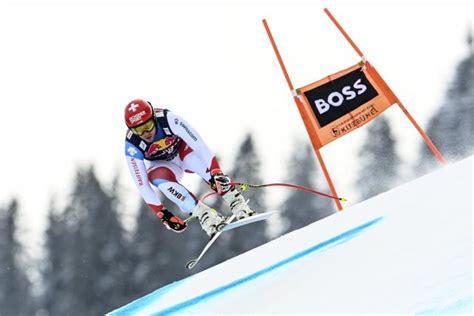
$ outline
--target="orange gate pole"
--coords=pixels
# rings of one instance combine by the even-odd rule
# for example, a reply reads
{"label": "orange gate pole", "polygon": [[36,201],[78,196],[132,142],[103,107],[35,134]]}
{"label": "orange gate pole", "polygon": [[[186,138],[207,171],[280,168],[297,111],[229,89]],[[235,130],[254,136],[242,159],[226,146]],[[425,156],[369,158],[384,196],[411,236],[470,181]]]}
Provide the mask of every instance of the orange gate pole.
{"label": "orange gate pole", "polygon": [[[323,172],[328,184],[331,191],[334,196],[338,196],[321,154],[319,150],[320,142],[315,129],[313,125],[315,123],[310,111],[299,99],[295,94],[293,98],[297,106],[309,136],[315,152],[319,162],[322,168]],[[290,90],[293,92],[294,88],[285,66],[282,59],[275,42],[268,25],[266,20],[264,18],[262,21],[274,51],[279,63],[288,85]],[[336,199],[334,200],[339,211],[344,210],[339,200]]]}
{"label": "orange gate pole", "polygon": [[[447,162],[441,153],[428,136],[411,115],[398,98],[393,91],[383,79],[379,74],[378,79],[382,81],[385,86],[390,90],[390,92],[394,97],[396,102],[402,111],[416,129],[430,149],[434,155],[438,160],[442,164],[446,164]],[[329,11],[326,7],[324,11],[335,25],[350,44],[362,59],[365,64],[366,59],[362,52],[353,41],[347,33]]]}

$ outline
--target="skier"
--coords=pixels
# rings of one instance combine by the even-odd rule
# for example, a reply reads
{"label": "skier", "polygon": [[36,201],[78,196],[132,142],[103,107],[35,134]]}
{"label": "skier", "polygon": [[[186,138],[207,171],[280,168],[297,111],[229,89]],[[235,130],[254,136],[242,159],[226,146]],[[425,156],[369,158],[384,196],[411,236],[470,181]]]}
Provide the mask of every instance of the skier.
{"label": "skier", "polygon": [[162,221],[166,228],[178,233],[184,231],[186,224],[181,218],[173,214],[164,207],[151,185],[155,186],[184,212],[198,219],[204,231],[211,237],[217,232],[217,226],[225,221],[225,216],[201,202],[188,190],[180,182],[185,172],[196,173],[206,181],[224,200],[238,220],[253,215],[254,211],[250,209],[241,193],[231,183],[231,179],[221,171],[218,161],[195,129],[182,118],[176,114],[166,109],[153,108],[150,102],[140,99],[136,99],[127,104],[125,111],[125,119],[128,129],[125,142],[125,155],[131,175],[143,199]]}

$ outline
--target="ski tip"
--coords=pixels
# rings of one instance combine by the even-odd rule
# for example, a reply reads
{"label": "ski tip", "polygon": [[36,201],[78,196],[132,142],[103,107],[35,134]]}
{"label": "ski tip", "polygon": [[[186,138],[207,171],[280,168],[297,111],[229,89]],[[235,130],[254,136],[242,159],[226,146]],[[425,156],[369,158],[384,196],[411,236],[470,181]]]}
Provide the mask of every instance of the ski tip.
{"label": "ski tip", "polygon": [[190,261],[186,263],[186,267],[189,271],[190,270],[196,265],[196,260],[190,260]]}
{"label": "ski tip", "polygon": [[339,198],[339,200],[343,202],[347,202],[347,199],[345,198]]}

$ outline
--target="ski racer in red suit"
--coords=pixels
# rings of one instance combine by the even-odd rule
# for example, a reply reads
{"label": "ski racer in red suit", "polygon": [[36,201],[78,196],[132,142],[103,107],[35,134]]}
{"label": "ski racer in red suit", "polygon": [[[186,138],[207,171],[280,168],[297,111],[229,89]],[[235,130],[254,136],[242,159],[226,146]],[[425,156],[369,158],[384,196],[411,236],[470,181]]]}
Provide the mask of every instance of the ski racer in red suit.
{"label": "ski racer in red suit", "polygon": [[200,201],[180,183],[185,171],[196,173],[206,181],[224,200],[238,220],[251,215],[255,212],[250,209],[241,193],[232,185],[230,178],[223,173],[216,158],[195,129],[181,117],[171,111],[164,109],[153,108],[150,102],[140,99],[129,102],[125,109],[125,120],[128,128],[125,141],[125,155],[131,175],[142,197],[147,204],[157,215],[167,228],[175,232],[182,232],[186,227],[186,223],[179,217],[174,215],[162,204],[152,186],[156,187],[169,199],[179,207],[181,211],[198,219],[203,229],[209,236],[213,236],[217,230],[217,226],[225,220],[224,216]]}

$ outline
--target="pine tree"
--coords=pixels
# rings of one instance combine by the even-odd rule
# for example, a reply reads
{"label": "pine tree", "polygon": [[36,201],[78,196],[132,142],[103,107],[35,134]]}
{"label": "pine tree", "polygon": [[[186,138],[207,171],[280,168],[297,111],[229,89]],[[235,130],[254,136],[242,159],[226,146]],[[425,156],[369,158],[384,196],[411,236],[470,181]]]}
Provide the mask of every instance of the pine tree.
{"label": "pine tree", "polygon": [[398,173],[398,167],[400,163],[400,159],[396,152],[396,143],[389,124],[385,117],[381,116],[373,121],[368,127],[365,142],[360,149],[359,154],[360,166],[359,175],[357,178],[357,186],[361,199],[364,200],[393,188],[396,184]]}
{"label": "pine tree", "polygon": [[47,228],[45,233],[46,237],[45,246],[45,258],[42,270],[43,290],[41,302],[41,307],[50,315],[69,315],[68,304],[64,299],[58,300],[57,298],[59,293],[64,293],[67,288],[68,279],[67,277],[70,273],[66,264],[65,259],[69,252],[72,241],[66,227],[63,214],[56,208],[54,200],[51,200],[48,215],[48,219]]}
{"label": "pine tree", "polygon": [[[232,257],[256,247],[268,241],[265,231],[265,223],[261,222],[233,230],[223,235],[222,241],[224,251],[222,255],[227,258]],[[238,151],[231,174],[232,180],[238,182],[244,182],[258,184],[263,183],[260,173],[260,159],[257,153],[254,140],[251,134],[247,134]],[[250,200],[249,203],[250,208],[259,212],[266,211],[265,198],[264,190],[256,189],[243,192],[244,198]]]}
{"label": "pine tree", "polygon": [[[467,40],[469,51],[468,56],[459,63],[452,81],[441,106],[436,114],[430,120],[426,132],[433,142],[448,161],[452,162],[463,158],[473,154],[474,142],[474,55],[472,36],[472,32],[469,32]],[[436,159],[427,146],[423,143],[421,149],[421,153],[416,172],[418,174],[422,174],[439,165]]]}
{"label": "pine tree", "polygon": [[34,301],[31,290],[31,283],[25,272],[24,266],[20,259],[23,253],[22,245],[16,240],[17,226],[17,219],[19,204],[17,199],[12,199],[7,208],[0,208],[0,315],[29,315],[33,314],[34,306],[32,305]]}
{"label": "pine tree", "polygon": [[[129,249],[128,233],[124,226],[121,214],[119,210],[121,206],[120,189],[120,176],[118,172],[112,182],[109,189],[105,192],[109,197],[110,210],[103,219],[106,220],[105,225],[110,226],[103,234],[107,234],[107,238],[104,242],[107,244],[110,251],[105,263],[111,270],[108,270],[110,276],[106,276],[108,282],[104,282],[105,285],[104,292],[113,291],[114,294],[110,296],[109,304],[114,308],[129,302],[129,294],[131,287],[130,272],[132,268],[132,264]],[[97,216],[101,216],[100,213],[96,213]]]}
{"label": "pine tree", "polygon": [[[131,255],[133,263],[133,268],[131,272],[131,277],[133,281],[133,298],[139,297],[151,292],[156,289],[188,276],[191,273],[185,267],[185,263],[202,249],[208,240],[207,236],[202,230],[199,224],[195,220],[190,223],[185,231],[180,234],[167,230],[150,208],[142,201],[139,209],[136,229],[133,235],[131,246]],[[174,214],[183,218],[186,216],[178,208],[162,194],[158,193],[161,201]],[[207,266],[205,262],[202,266],[194,268],[192,273],[198,272]]]}
{"label": "pine tree", "polygon": [[[333,213],[333,203],[330,199],[316,196],[305,191],[289,189],[287,197],[279,208],[282,220],[286,223],[285,233],[298,229],[323,218]],[[296,144],[293,154],[287,164],[288,175],[285,182],[311,188],[316,187],[318,175],[317,163],[314,158],[314,153],[310,145]]]}
{"label": "pine tree", "polygon": [[166,249],[166,234],[170,234],[160,222],[158,218],[142,200],[137,215],[137,224],[131,241],[130,248],[131,257],[133,264],[133,268],[130,276],[133,283],[132,291],[134,298],[142,296],[166,284],[166,281],[162,279],[172,259]]}
{"label": "pine tree", "polygon": [[[141,296],[167,284],[177,280],[184,275],[183,248],[189,237],[189,233],[188,229],[180,235],[166,229],[159,219],[146,204],[142,202],[139,209],[136,229],[133,236],[131,244],[131,251],[133,262],[132,278],[134,286],[134,295]],[[181,216],[181,214],[170,208],[176,215]]]}
{"label": "pine tree", "polygon": [[[50,223],[55,224],[61,221],[65,229],[59,228],[54,234],[51,229],[51,245],[58,241],[53,240],[59,236],[66,242],[64,249],[59,278],[56,282],[63,287],[63,293],[54,293],[58,297],[62,297],[59,301],[60,306],[54,306],[50,309],[65,311],[66,315],[78,315],[103,314],[126,303],[128,298],[125,296],[128,271],[126,271],[126,250],[123,232],[115,206],[113,194],[107,193],[103,188],[96,176],[93,167],[78,170],[71,200],[66,207],[61,220],[52,215],[50,217]],[[56,266],[58,263],[49,263]]]}

